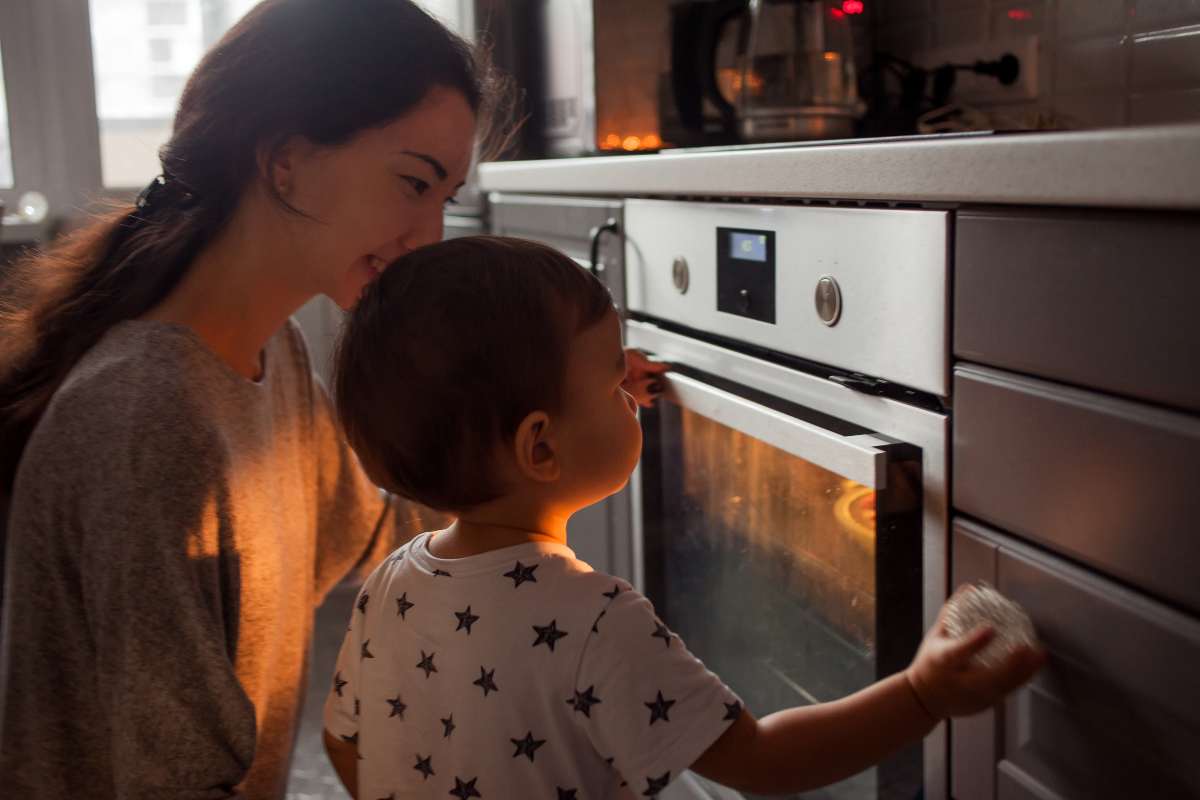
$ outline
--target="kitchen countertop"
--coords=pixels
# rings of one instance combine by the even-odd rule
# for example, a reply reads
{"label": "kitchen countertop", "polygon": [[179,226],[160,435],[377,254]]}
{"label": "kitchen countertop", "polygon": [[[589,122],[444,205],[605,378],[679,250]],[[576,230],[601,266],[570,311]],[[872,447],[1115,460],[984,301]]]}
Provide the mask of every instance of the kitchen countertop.
{"label": "kitchen countertop", "polygon": [[1200,124],[1175,125],[1072,132],[1048,132],[863,141],[848,140],[763,149],[719,150],[487,163],[478,168],[482,190],[567,195],[772,197],[925,203],[984,203],[1200,210]]}

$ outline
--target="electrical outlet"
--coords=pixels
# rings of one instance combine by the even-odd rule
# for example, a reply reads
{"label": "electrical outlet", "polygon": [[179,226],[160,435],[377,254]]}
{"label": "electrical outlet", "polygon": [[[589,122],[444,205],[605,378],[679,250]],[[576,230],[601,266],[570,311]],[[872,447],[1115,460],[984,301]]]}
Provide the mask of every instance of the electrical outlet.
{"label": "electrical outlet", "polygon": [[921,52],[915,60],[918,66],[928,69],[933,69],[946,63],[961,64],[973,64],[977,61],[994,61],[1009,52],[1020,61],[1020,69],[1016,82],[1007,86],[1003,85],[994,77],[963,70],[957,71],[951,100],[968,103],[975,102],[1001,103],[1033,100],[1038,97],[1039,36],[1026,36],[972,44],[932,48]]}

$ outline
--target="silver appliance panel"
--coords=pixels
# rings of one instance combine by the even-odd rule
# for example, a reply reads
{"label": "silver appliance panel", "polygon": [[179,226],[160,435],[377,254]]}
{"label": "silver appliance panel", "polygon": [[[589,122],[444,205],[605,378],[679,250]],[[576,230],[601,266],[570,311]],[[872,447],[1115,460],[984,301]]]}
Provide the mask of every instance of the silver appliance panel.
{"label": "silver appliance panel", "polygon": [[[948,256],[949,214],[943,211],[760,205],[631,199],[625,203],[627,309],[703,331],[942,396],[948,395]],[[718,310],[718,272],[719,228],[773,233],[773,323]],[[838,315],[829,322],[828,279],[839,291]]]}

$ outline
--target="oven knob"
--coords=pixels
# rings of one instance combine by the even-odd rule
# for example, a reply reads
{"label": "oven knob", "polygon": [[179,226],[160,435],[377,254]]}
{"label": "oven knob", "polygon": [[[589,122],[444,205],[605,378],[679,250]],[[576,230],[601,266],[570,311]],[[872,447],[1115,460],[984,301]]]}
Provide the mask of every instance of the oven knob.
{"label": "oven knob", "polygon": [[842,301],[840,287],[832,276],[823,276],[818,281],[815,293],[815,305],[820,320],[827,326],[835,326],[839,320],[842,308]]}
{"label": "oven knob", "polygon": [[683,257],[676,257],[672,264],[672,280],[675,287],[680,294],[684,294],[688,291],[690,280],[689,270],[687,262]]}
{"label": "oven knob", "polygon": [[751,297],[748,289],[743,288],[738,291],[738,304],[740,311],[744,314],[749,313],[751,305]]}

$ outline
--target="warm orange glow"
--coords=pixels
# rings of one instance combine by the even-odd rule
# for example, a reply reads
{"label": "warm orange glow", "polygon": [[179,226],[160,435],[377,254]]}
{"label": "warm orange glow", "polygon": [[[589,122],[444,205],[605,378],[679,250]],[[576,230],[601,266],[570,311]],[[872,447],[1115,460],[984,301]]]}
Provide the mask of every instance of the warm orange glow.
{"label": "warm orange glow", "polygon": [[868,647],[874,646],[876,520],[874,491],[689,411],[681,412],[684,504],[698,509],[707,523],[697,534],[755,551],[755,559],[788,563],[789,585],[780,589],[796,593],[816,613],[841,634]]}
{"label": "warm orange glow", "polygon": [[661,138],[655,133],[645,135],[642,140],[642,145],[644,149],[658,149],[662,144]]}
{"label": "warm orange glow", "polygon": [[832,62],[836,61],[840,59],[840,54],[836,52],[832,51],[825,51],[823,55],[824,60],[828,62]]}
{"label": "warm orange glow", "polygon": [[604,139],[602,146],[607,149],[615,149],[621,146],[621,137],[615,133],[609,133]]}
{"label": "warm orange glow", "polygon": [[631,135],[624,138],[621,144],[622,149],[629,151],[634,151],[641,148],[641,141],[640,137]]}

